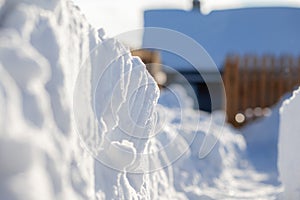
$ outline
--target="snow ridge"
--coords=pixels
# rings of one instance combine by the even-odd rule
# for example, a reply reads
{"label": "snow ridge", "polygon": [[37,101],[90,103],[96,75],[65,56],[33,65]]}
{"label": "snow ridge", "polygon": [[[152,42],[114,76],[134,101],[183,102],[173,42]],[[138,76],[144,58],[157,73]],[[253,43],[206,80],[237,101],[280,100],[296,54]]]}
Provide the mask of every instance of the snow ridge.
{"label": "snow ridge", "polygon": [[[129,175],[124,171],[116,171],[93,159],[87,151],[91,151],[95,157],[107,158],[107,164],[124,168],[140,164],[138,153],[143,153],[146,147],[151,129],[129,125],[127,116],[122,116],[123,111],[130,107],[132,112],[140,114],[136,120],[141,125],[149,124],[155,103],[158,97],[158,91],[157,87],[140,60],[131,56],[128,50],[113,39],[105,39],[103,35],[99,37],[97,31],[90,27],[77,8],[69,1],[24,1],[1,1],[0,55],[1,59],[0,102],[1,113],[0,118],[1,131],[0,136],[1,149],[0,158],[1,163],[0,172],[1,181],[0,188],[1,199],[40,199],[41,195],[45,199],[93,199],[97,198],[116,199],[159,198],[153,196],[156,192],[149,189],[150,180],[148,175]],[[124,126],[128,132],[147,138],[142,142],[124,134],[117,126]],[[84,101],[75,111],[73,103],[74,93],[77,89],[81,92],[79,102]],[[136,85],[142,86],[135,98],[130,101],[128,99],[135,94]],[[80,111],[80,126],[76,125],[75,113]],[[119,155],[119,148],[128,152],[128,156]],[[95,121],[93,104],[98,115],[99,124]],[[85,79],[78,79],[78,74],[83,74]],[[79,139],[76,130],[79,132],[84,142]],[[109,65],[105,72],[101,71],[105,69],[105,65]],[[77,88],[78,83],[85,88]],[[99,94],[94,99],[92,93]],[[21,185],[30,185],[30,190],[26,187]],[[98,81],[99,72],[102,78]],[[134,110],[142,107],[144,110]],[[88,150],[84,150],[84,145]]]}

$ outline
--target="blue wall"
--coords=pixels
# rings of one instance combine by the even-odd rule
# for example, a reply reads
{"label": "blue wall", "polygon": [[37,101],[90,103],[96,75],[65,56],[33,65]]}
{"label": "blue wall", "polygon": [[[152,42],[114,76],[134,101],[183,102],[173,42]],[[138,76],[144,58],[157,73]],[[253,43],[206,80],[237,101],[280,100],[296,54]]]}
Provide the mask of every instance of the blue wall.
{"label": "blue wall", "polygon": [[[216,11],[208,15],[203,15],[199,12],[195,11],[171,10],[149,10],[144,12],[144,19],[145,27],[160,27],[172,29],[183,33],[191,37],[200,43],[207,51],[221,70],[225,57],[230,53],[245,54],[250,53],[259,55],[268,53],[278,55],[285,54],[300,55],[300,9],[292,8],[248,8],[243,9]],[[162,57],[163,63],[178,69],[187,70],[191,68],[187,62],[171,54],[163,52]],[[144,37],[143,43],[147,43],[147,37]]]}

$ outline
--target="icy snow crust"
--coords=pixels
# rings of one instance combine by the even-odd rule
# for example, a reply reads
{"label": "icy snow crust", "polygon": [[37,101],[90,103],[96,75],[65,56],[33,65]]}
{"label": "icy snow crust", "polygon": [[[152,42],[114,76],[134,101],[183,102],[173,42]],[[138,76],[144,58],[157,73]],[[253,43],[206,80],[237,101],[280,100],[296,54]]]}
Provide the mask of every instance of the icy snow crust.
{"label": "icy snow crust", "polygon": [[[70,1],[46,0],[1,0],[0,5],[0,153],[0,198],[13,200],[58,199],[233,199],[275,199],[279,190],[276,186],[263,183],[267,178],[267,174],[258,173],[250,167],[244,154],[246,146],[243,137],[225,125],[223,135],[211,153],[203,159],[198,159],[199,151],[206,136],[208,143],[219,137],[216,127],[223,126],[217,120],[213,122],[208,114],[192,110],[189,103],[178,106],[167,107],[169,94],[163,93],[160,100],[161,105],[157,105],[159,93],[156,85],[140,60],[131,56],[129,50],[113,39],[105,38],[102,31],[98,32],[89,26],[76,7]],[[172,91],[186,102],[191,102],[177,85]],[[220,117],[224,116],[219,113],[214,113]],[[212,129],[208,135],[208,127]]]}

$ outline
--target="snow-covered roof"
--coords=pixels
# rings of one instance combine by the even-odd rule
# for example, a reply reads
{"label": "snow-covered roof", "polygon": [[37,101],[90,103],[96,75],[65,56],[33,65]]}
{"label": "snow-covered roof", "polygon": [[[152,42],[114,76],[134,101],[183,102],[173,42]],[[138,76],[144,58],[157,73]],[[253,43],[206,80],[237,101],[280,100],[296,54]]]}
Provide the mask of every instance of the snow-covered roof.
{"label": "snow-covered roof", "polygon": [[[299,24],[300,16],[300,8],[286,8],[274,7],[272,8],[252,8],[216,11],[208,15],[204,15],[196,11],[172,10],[147,10],[144,14],[144,27],[160,27],[172,29],[188,35],[194,39],[206,49],[215,62],[219,69],[222,69],[222,65],[226,56],[230,53],[245,54],[276,54],[274,55],[285,54],[300,55],[300,28]],[[187,70],[192,69],[189,63],[173,55],[162,52],[162,60],[164,64],[174,67],[176,69]],[[143,43],[147,43],[147,37],[144,36]]]}

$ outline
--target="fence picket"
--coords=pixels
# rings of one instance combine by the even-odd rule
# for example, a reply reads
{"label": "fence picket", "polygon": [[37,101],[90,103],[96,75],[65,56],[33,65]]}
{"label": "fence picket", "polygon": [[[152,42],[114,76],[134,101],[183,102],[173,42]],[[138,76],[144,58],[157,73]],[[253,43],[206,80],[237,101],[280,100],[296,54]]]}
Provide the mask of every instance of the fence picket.
{"label": "fence picket", "polygon": [[[267,55],[260,57],[249,55],[243,57],[235,56],[228,56],[226,59],[223,77],[224,79],[225,90],[227,99],[227,121],[237,127],[239,127],[248,122],[256,118],[262,114],[262,112],[254,112],[257,116],[253,115],[253,110],[259,111],[257,107],[262,111],[262,109],[272,106],[287,92],[291,91],[295,86],[300,84],[300,57],[296,60],[292,57],[287,55],[276,58],[270,55]],[[235,118],[237,113],[243,113],[247,122],[238,123]],[[244,111],[248,110],[247,113]]]}

